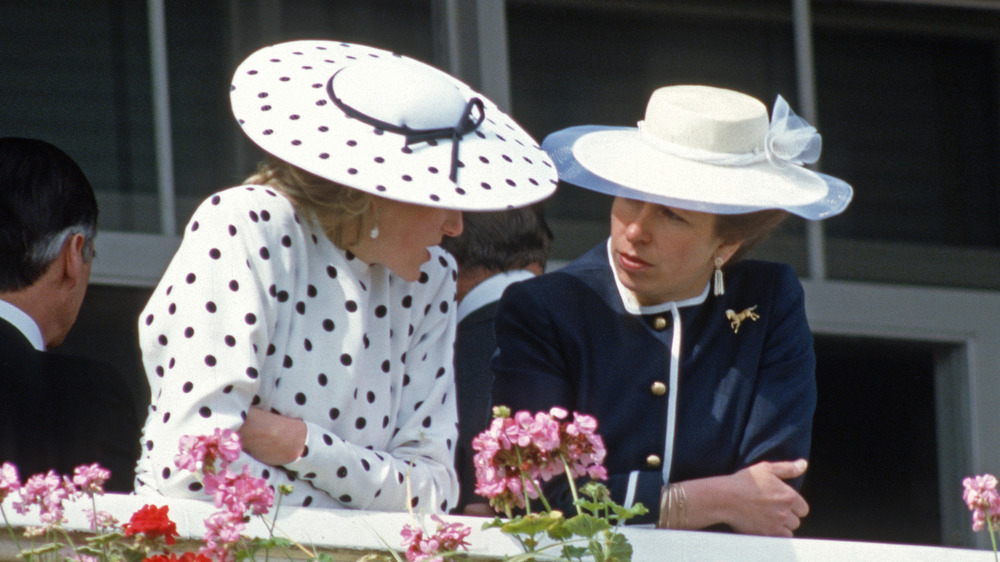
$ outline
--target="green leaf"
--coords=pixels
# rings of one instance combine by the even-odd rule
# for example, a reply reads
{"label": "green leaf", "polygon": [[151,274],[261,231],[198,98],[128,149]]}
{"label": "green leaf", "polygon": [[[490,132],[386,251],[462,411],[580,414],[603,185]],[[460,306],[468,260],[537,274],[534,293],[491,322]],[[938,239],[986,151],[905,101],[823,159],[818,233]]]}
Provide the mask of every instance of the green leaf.
{"label": "green leaf", "polygon": [[566,521],[561,521],[548,529],[547,532],[548,536],[553,539],[559,541],[564,541],[573,537],[573,532],[571,529],[567,528]]}
{"label": "green leaf", "polygon": [[92,544],[108,544],[124,538],[124,534],[115,531],[101,534],[87,537],[84,538],[85,542]]}
{"label": "green leaf", "polygon": [[580,499],[575,502],[575,505],[587,511],[592,513],[596,513],[601,508],[605,507],[605,503],[599,502],[589,501],[584,499]]}
{"label": "green leaf", "polygon": [[509,534],[526,534],[530,536],[545,532],[553,526],[558,524],[564,520],[563,514],[559,511],[553,511],[551,512],[533,513],[517,518],[511,520],[501,526],[502,531]]}
{"label": "green leaf", "polygon": [[633,518],[648,513],[648,509],[643,504],[639,503],[634,504],[631,508],[626,508],[612,502],[610,506],[613,511],[615,516],[618,520],[623,522]]}
{"label": "green leaf", "polygon": [[594,499],[595,501],[604,503],[611,501],[610,490],[604,485],[592,480],[583,485],[579,490],[582,494]]}
{"label": "green leaf", "polygon": [[[493,520],[491,521],[484,522],[482,528],[484,530],[491,528],[502,528],[505,523],[499,516],[495,516]],[[510,520],[513,521],[521,518],[518,516]]]}
{"label": "green leaf", "polygon": [[66,545],[59,543],[48,543],[33,549],[25,549],[21,551],[22,556],[26,558],[31,556],[35,556],[57,551],[64,547]]}
{"label": "green leaf", "polygon": [[127,549],[123,551],[126,562],[140,562],[146,558],[146,552],[135,549]]}
{"label": "green leaf", "polygon": [[572,545],[567,544],[563,546],[562,550],[564,559],[570,560],[577,559],[577,560],[582,559],[583,556],[587,554],[588,549],[584,547]]}
{"label": "green leaf", "polygon": [[80,546],[75,549],[76,554],[85,554],[90,556],[99,557],[104,554],[104,550],[100,548],[92,547],[94,546]]}
{"label": "green leaf", "polygon": [[565,528],[569,531],[576,535],[584,537],[592,537],[602,531],[610,529],[611,525],[606,520],[587,514],[580,514],[566,521]]}
{"label": "green leaf", "polygon": [[605,538],[604,553],[603,558],[608,562],[631,562],[632,548],[625,536],[619,533],[608,533]]}

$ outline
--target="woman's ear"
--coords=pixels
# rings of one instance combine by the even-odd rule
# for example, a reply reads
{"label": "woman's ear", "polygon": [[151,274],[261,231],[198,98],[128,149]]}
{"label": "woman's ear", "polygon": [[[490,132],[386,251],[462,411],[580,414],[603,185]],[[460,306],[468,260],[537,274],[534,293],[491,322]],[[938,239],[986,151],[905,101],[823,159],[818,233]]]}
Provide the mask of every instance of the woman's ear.
{"label": "woman's ear", "polygon": [[722,258],[723,264],[727,264],[732,257],[738,250],[742,244],[742,241],[736,241],[738,242],[724,243],[721,244],[715,253],[715,258]]}

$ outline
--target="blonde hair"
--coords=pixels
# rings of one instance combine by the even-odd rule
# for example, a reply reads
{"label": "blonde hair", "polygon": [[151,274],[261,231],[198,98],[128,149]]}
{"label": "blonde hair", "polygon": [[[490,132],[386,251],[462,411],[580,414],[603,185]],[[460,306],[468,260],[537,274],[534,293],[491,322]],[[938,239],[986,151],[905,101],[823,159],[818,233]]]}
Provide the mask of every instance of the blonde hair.
{"label": "blonde hair", "polygon": [[371,196],[365,192],[330,181],[269,155],[266,161],[260,164],[255,172],[244,181],[248,184],[264,185],[274,188],[286,196],[296,208],[318,223],[330,240],[342,250],[358,242],[371,212]]}

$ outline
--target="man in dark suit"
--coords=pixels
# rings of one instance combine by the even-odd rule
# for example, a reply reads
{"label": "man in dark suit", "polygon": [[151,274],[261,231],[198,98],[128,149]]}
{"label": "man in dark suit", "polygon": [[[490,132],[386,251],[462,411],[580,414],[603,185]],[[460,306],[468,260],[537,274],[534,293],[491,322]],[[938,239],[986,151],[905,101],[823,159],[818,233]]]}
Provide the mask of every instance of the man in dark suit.
{"label": "man in dark suit", "polygon": [[455,368],[459,415],[459,441],[456,450],[456,466],[460,483],[460,498],[454,512],[475,515],[491,515],[492,511],[474,491],[476,481],[471,440],[489,425],[491,418],[493,375],[489,362],[496,349],[493,323],[498,301],[504,290],[511,284],[543,273],[550,249],[552,234],[546,222],[541,203],[524,208],[493,212],[468,212],[463,214],[464,228],[460,237],[444,239],[442,246],[455,256],[459,269],[457,284],[458,316],[455,355]]}
{"label": "man in dark suit", "polygon": [[98,463],[113,473],[105,488],[111,491],[131,491],[138,453],[139,425],[128,384],[111,366],[85,358],[53,353],[47,350],[61,343],[76,320],[90,277],[96,231],[97,205],[93,190],[77,164],[57,147],[39,140],[8,137],[0,138],[0,461],[15,464],[23,481],[33,474],[51,470],[71,476],[76,465]]}

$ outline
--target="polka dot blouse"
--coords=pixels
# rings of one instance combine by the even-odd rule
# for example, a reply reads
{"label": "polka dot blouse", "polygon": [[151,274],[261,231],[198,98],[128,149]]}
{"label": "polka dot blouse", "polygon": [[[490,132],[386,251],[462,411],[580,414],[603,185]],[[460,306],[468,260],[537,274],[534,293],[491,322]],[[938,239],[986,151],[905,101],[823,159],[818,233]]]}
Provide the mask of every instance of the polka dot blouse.
{"label": "polka dot blouse", "polygon": [[409,284],[380,265],[370,266],[332,244],[319,227],[301,217],[286,198],[265,186],[241,186],[220,192],[203,203],[187,225],[182,244],[139,319],[140,344],[152,396],[136,478],[138,492],[207,499],[195,477],[173,465],[183,435],[211,434],[216,427],[238,430],[252,405],[307,422],[306,451],[295,461],[279,467],[263,464],[245,454],[233,468],[238,471],[244,462],[273,485],[294,483],[294,493],[282,502],[293,505],[397,511],[406,509],[408,479],[416,509],[443,511],[456,502],[457,484],[452,462],[457,420],[452,363],[454,330],[455,263],[444,251],[434,247],[418,281]]}

